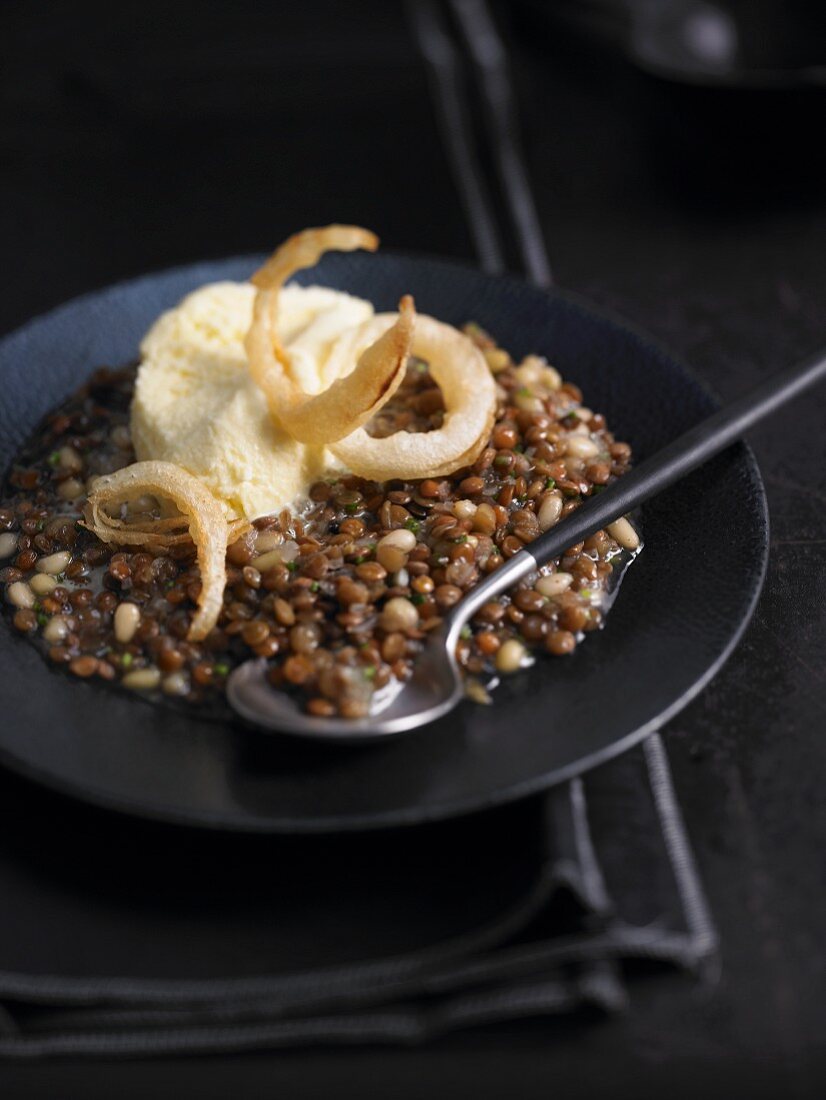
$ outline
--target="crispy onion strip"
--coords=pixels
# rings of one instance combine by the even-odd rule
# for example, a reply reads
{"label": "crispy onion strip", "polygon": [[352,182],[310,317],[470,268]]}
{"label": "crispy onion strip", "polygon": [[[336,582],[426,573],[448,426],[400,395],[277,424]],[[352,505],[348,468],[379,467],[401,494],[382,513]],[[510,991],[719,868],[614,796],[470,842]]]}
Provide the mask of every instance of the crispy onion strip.
{"label": "crispy onion strip", "polygon": [[[225,557],[228,540],[239,535],[243,524],[236,522],[228,525],[219,502],[199,480],[177,465],[160,461],[146,461],[136,463],[96,480],[84,510],[85,526],[105,542],[120,545],[141,545],[157,548],[169,547],[191,539],[196,549],[202,587],[197,601],[198,609],[190,627],[188,638],[193,641],[203,640],[217,622],[222,606],[226,575]],[[138,516],[133,523],[109,515],[110,510],[144,494],[150,494],[172,502],[183,515],[155,521]],[[179,530],[184,524],[189,530]]]}
{"label": "crispy onion strip", "polygon": [[330,250],[348,251],[361,248],[373,251],[379,245],[375,235],[359,227],[332,225],[325,228],[306,230],[292,237],[280,247],[251,280],[258,289],[253,308],[253,320],[245,342],[251,376],[266,395],[271,416],[296,439],[309,444],[322,445],[341,439],[366,423],[393,394],[403,379],[413,334],[415,311],[413,300],[407,295],[400,303],[400,312],[395,324],[362,352],[351,372],[337,378],[329,388],[316,395],[307,394],[293,377],[289,354],[280,343],[277,330],[279,293],[286,280],[298,270],[315,265],[323,253]]}
{"label": "crispy onion strip", "polygon": [[374,480],[430,478],[444,476],[473,462],[484,447],[494,422],[496,403],[495,384],[482,352],[463,334],[451,326],[424,315],[418,315],[412,353],[428,362],[430,373],[441,389],[446,409],[442,428],[428,432],[412,433],[400,431],[383,438],[372,438],[362,427],[330,447],[332,451],[353,473]]}

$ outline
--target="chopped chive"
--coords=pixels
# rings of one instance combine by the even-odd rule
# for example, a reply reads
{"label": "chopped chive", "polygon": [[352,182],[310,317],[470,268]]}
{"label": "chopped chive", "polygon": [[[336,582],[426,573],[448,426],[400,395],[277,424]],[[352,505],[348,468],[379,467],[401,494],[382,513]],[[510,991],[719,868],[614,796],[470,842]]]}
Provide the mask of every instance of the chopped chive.
{"label": "chopped chive", "polygon": [[60,460],[60,456],[58,451],[56,451],[51,453],[48,457],[47,461],[49,465],[53,467],[57,466]]}
{"label": "chopped chive", "polygon": [[460,637],[464,640],[469,640],[472,635],[472,631],[469,625],[466,624],[460,631]]}
{"label": "chopped chive", "polygon": [[293,561],[286,562],[286,567],[289,572],[293,572],[297,571],[299,567],[297,562]]}
{"label": "chopped chive", "polygon": [[424,603],[426,598],[424,594],[415,592],[410,596],[411,602],[415,605],[420,605]]}
{"label": "chopped chive", "polygon": [[345,504],[345,510],[349,515],[353,515],[357,512],[359,508],[359,504],[354,502]]}
{"label": "chopped chive", "polygon": [[412,517],[411,517],[406,520],[404,525],[406,529],[414,533],[418,533],[420,529],[421,525],[419,521]]}
{"label": "chopped chive", "polygon": [[526,386],[522,386],[516,391],[518,396],[532,396],[532,391]]}
{"label": "chopped chive", "polygon": [[592,596],[592,592],[589,588],[580,589],[580,595],[585,598],[589,598]]}
{"label": "chopped chive", "polygon": [[318,581],[313,581],[309,589],[314,593],[320,591],[320,585]]}
{"label": "chopped chive", "polygon": [[368,665],[364,667],[363,672],[365,679],[370,680],[375,679],[377,668],[373,665]]}
{"label": "chopped chive", "polygon": [[354,564],[359,565],[367,561],[367,555],[360,555],[354,559]]}
{"label": "chopped chive", "polygon": [[546,478],[545,488],[549,490],[555,487],[556,483],[555,479],[551,477]]}
{"label": "chopped chive", "polygon": [[48,622],[48,617],[43,611],[38,611],[36,616],[37,622],[41,627],[45,626]]}
{"label": "chopped chive", "polygon": [[133,656],[130,652],[126,652],[121,655],[120,661],[122,668],[128,669],[132,665],[133,661]]}
{"label": "chopped chive", "polygon": [[214,670],[215,674],[222,677],[228,675],[230,669],[228,664],[224,663],[219,663],[214,666]]}

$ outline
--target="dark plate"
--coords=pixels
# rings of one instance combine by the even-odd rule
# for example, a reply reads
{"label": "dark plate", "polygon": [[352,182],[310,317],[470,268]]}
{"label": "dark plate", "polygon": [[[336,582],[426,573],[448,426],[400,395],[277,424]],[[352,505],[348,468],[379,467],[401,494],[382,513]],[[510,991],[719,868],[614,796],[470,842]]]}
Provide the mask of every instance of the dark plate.
{"label": "dark plate", "polygon": [[[313,745],[171,711],[56,672],[4,622],[0,626],[0,663],[3,669],[0,757],[7,766],[60,791],[110,808],[156,818],[231,829],[300,832],[364,828],[426,821],[476,810],[535,792],[609,758],[671,718],[701,690],[732,650],[752,612],[764,575],[768,542],[766,503],[757,467],[747,448],[739,446],[644,509],[646,549],[628,575],[603,633],[590,636],[571,659],[545,660],[504,683],[490,708],[464,704],[445,720],[393,742],[360,749]],[[413,292],[419,309],[455,323],[475,318],[516,355],[542,352],[584,390],[586,403],[606,414],[618,437],[630,441],[638,458],[650,454],[714,408],[714,402],[685,369],[643,336],[567,297],[445,263],[397,256],[332,255],[301,280],[339,287],[371,299],[381,309],[394,308],[402,292]],[[202,282],[246,278],[257,261],[247,258],[189,267],[137,280],[72,302],[0,341],[0,469],[5,469],[40,417],[97,366],[134,359],[140,337],[158,313]]]}

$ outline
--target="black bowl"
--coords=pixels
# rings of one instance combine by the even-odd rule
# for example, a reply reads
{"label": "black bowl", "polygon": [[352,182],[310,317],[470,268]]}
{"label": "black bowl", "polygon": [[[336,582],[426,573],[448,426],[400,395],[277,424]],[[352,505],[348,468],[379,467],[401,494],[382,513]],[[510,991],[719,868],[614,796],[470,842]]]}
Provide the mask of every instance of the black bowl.
{"label": "black bowl", "polygon": [[[45,785],[102,806],[154,818],[229,829],[294,832],[352,829],[421,822],[481,809],[541,790],[619,753],[671,718],[703,688],[732,650],[753,610],[766,567],[768,529],[765,497],[756,464],[747,448],[739,445],[644,509],[645,551],[631,569],[605,627],[564,660],[545,659],[502,684],[490,708],[464,703],[451,716],[391,743],[355,749],[311,744],[157,706],[99,685],[80,682],[47,666],[36,650],[0,623],[0,661],[4,669],[0,761]],[[402,293],[413,292],[420,310],[457,324],[473,318],[491,331],[514,355],[541,352],[584,389],[586,404],[605,413],[618,438],[628,440],[641,459],[713,410],[716,404],[692,376],[651,340],[569,297],[442,262],[398,256],[332,255],[299,280],[338,287],[373,300],[379,309],[393,309]],[[0,469],[5,469],[38,420],[97,366],[133,360],[142,334],[157,315],[202,282],[247,278],[259,259],[241,258],[155,274],[72,302],[0,341]]]}

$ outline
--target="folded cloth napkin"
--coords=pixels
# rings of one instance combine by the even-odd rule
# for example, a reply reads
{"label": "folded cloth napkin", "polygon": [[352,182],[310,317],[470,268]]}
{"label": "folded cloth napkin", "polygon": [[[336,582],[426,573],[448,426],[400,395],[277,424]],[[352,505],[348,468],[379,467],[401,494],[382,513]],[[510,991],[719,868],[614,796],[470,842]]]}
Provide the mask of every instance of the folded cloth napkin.
{"label": "folded cloth napkin", "polygon": [[566,1013],[586,1007],[612,1013],[626,1007],[629,987],[620,965],[626,960],[651,960],[697,970],[714,956],[716,941],[681,822],[660,737],[653,734],[642,747],[529,803],[458,822],[371,836],[296,839],[223,837],[117,820],[99,812],[66,807],[33,837],[20,827],[20,805],[3,804],[28,839],[0,846],[0,1051],[5,1058],[60,1055],[145,1056],[279,1047],[315,1043],[418,1042],[453,1029],[522,1017]]}

